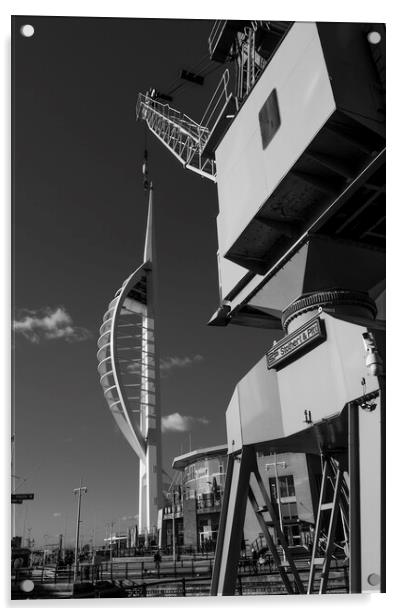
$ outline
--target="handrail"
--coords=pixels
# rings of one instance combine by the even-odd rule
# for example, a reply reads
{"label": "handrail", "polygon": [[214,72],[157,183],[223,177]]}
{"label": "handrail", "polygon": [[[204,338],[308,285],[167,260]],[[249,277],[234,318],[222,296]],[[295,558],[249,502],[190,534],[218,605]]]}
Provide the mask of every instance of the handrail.
{"label": "handrail", "polygon": [[223,109],[231,97],[231,93],[228,91],[229,79],[230,75],[228,69],[226,69],[223,74],[219,83],[207,107],[201,120],[201,125],[207,127],[208,132],[212,132],[210,125],[211,119],[219,104],[223,97],[224,99],[224,103],[221,108]]}
{"label": "handrail", "polygon": [[219,38],[221,32],[224,28],[226,23],[227,23],[227,20],[215,20],[214,24],[208,39],[209,52],[211,56],[214,48],[215,48],[217,39]]}
{"label": "handrail", "polygon": [[137,120],[140,115],[148,124],[149,119],[144,111],[141,115],[142,109],[150,110],[161,118],[168,121],[179,130],[179,132],[186,135],[197,142],[204,137],[208,130],[206,127],[198,124],[185,114],[171,107],[167,104],[163,104],[140,92],[138,99],[137,106]]}

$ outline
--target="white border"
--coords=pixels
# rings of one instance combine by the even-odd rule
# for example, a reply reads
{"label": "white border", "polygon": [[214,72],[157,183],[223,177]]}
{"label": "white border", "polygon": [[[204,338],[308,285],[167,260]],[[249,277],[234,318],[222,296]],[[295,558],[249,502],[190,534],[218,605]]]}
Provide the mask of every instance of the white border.
{"label": "white border", "polygon": [[[333,3],[314,0],[289,0],[275,3],[268,0],[240,2],[205,0],[201,3],[169,0],[148,2],[69,0],[69,2],[44,0],[4,1],[0,7],[2,42],[1,82],[2,88],[1,111],[3,142],[0,150],[3,194],[1,230],[2,234],[1,286],[3,299],[0,303],[2,327],[0,337],[2,391],[9,392],[3,400],[4,436],[3,459],[5,466],[3,492],[2,527],[3,551],[8,559],[8,516],[9,430],[10,424],[7,416],[10,397],[9,359],[10,285],[10,138],[10,14],[77,16],[192,18],[257,18],[288,20],[367,21],[387,22],[387,56],[388,92],[388,123],[392,128],[388,135],[388,149],[392,150],[388,167],[388,204],[392,217],[388,237],[388,265],[390,318],[388,339],[392,346],[392,338],[397,342],[401,334],[395,323],[399,302],[400,271],[397,280],[391,275],[400,268],[401,257],[398,250],[400,220],[397,210],[402,208],[397,183],[401,173],[398,154],[401,147],[399,114],[401,105],[400,70],[401,49],[399,44],[402,22],[398,17],[398,3],[393,0],[337,0]],[[115,608],[163,611],[164,616],[184,609],[200,613],[227,610],[241,614],[247,606],[257,611],[276,610],[284,614],[307,610],[309,614],[324,610],[327,614],[365,610],[365,614],[378,614],[379,609],[396,607],[395,614],[400,601],[398,594],[400,583],[399,533],[395,533],[393,542],[393,530],[399,526],[398,515],[401,510],[400,496],[399,445],[401,430],[401,406],[393,390],[398,382],[400,358],[395,347],[388,353],[389,371],[394,384],[388,397],[388,420],[393,427],[388,427],[388,483],[390,495],[388,510],[388,595],[336,597],[277,597],[249,599],[243,598],[230,598],[218,600],[162,600],[115,601],[111,600],[63,602],[26,602],[19,604],[7,602],[9,590],[9,563],[1,559],[2,569],[0,573],[3,606],[17,611],[31,609],[74,609],[74,613],[87,614],[95,610]]]}

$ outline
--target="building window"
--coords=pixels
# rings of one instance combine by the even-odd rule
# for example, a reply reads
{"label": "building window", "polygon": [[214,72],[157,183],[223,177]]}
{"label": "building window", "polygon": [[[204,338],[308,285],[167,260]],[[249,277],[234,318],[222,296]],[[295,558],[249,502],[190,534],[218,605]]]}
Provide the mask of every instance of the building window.
{"label": "building window", "polygon": [[282,518],[285,522],[286,521],[294,520],[298,518],[297,504],[294,502],[290,502],[292,503],[281,503],[281,506]]}
{"label": "building window", "polygon": [[[279,476],[279,484],[280,494],[281,498],[290,497],[296,496],[295,495],[294,480],[293,475],[288,475],[284,476]],[[276,477],[270,477],[269,480],[272,501],[277,501]]]}
{"label": "building window", "polygon": [[271,141],[278,130],[281,123],[276,89],[273,89],[260,111],[259,114],[259,121],[263,149],[264,151]]}
{"label": "building window", "polygon": [[190,465],[186,470],[187,480],[191,480],[194,479],[195,475],[195,470],[194,465]]}
{"label": "building window", "polygon": [[293,475],[289,475],[287,476],[279,477],[280,493],[281,497],[286,497],[295,496],[295,492]]}

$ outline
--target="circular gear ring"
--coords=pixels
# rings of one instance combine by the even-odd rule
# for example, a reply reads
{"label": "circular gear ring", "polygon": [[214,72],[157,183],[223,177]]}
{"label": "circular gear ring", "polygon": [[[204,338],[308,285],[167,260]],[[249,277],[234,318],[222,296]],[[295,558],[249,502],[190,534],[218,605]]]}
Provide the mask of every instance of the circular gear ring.
{"label": "circular gear ring", "polygon": [[377,314],[377,308],[375,303],[366,292],[346,290],[342,289],[333,289],[322,291],[303,294],[285,309],[282,314],[282,327],[286,332],[290,322],[299,315],[314,309],[345,305],[350,305],[359,306],[367,310],[372,314],[372,318],[375,319]]}

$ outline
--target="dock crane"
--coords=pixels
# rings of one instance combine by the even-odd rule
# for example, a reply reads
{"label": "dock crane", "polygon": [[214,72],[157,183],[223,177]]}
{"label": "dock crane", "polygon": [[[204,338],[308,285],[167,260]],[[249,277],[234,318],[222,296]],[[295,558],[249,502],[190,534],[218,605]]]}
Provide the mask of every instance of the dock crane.
{"label": "dock crane", "polygon": [[[361,23],[216,21],[209,39],[210,60],[229,64],[200,123],[144,95],[138,96],[137,117],[145,120],[150,130],[191,170],[218,183],[219,213],[217,218],[220,306],[209,324],[220,326],[231,324],[283,330],[283,336],[237,384],[226,412],[228,463],[211,588],[211,595],[234,595],[247,501],[251,505],[288,593],[327,593],[336,536],[342,532],[348,571],[347,592],[385,592],[385,517],[384,513],[385,429],[385,271],[385,24]],[[322,466],[308,581],[299,578],[272,503],[258,468],[258,456],[289,452],[310,453],[321,457]],[[287,560],[285,566],[270,533],[270,523]]]}
{"label": "dock crane", "polygon": [[236,60],[236,75],[232,86],[229,68],[224,71],[208,106],[199,122],[170,106],[171,98],[157,95],[158,91],[153,87],[144,94],[140,93],[137,100],[136,113],[137,119],[144,120],[148,128],[170,151],[185,167],[201,176],[216,182],[216,170],[214,152],[220,139],[226,131],[232,120],[264,69],[270,56],[285,34],[289,26],[289,22],[226,21],[216,21],[208,42],[211,60],[222,64],[228,61]]}

